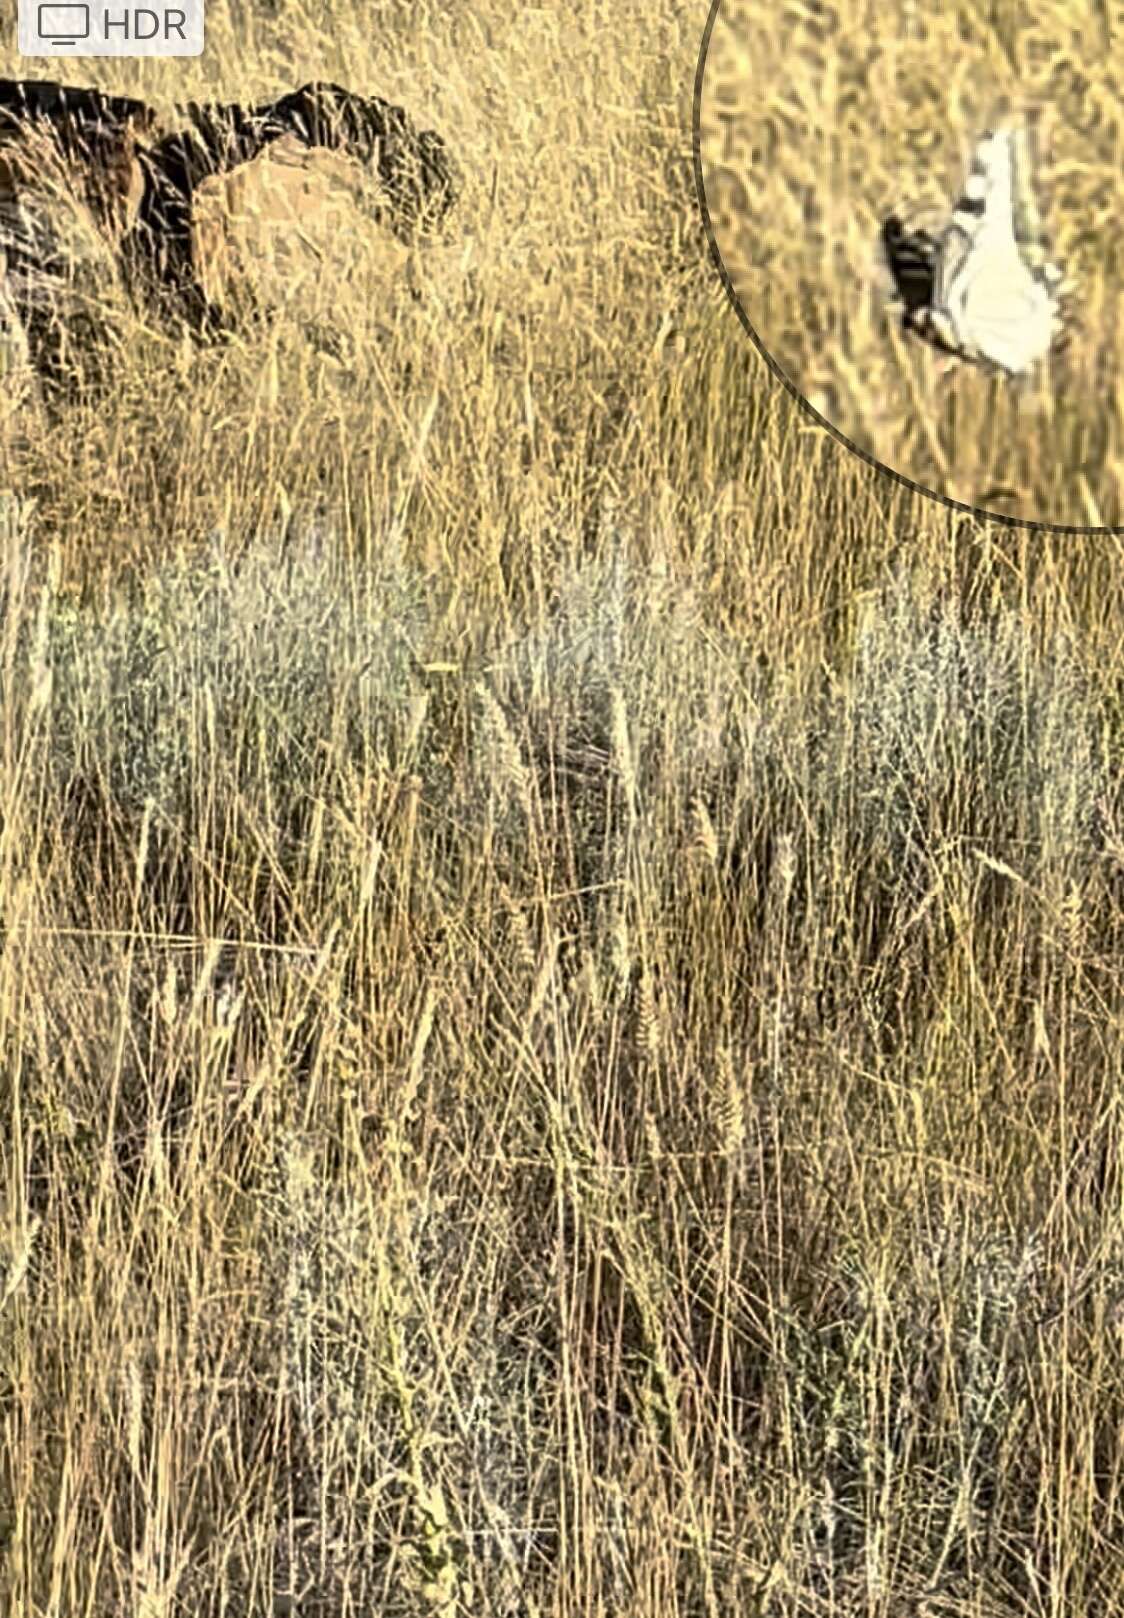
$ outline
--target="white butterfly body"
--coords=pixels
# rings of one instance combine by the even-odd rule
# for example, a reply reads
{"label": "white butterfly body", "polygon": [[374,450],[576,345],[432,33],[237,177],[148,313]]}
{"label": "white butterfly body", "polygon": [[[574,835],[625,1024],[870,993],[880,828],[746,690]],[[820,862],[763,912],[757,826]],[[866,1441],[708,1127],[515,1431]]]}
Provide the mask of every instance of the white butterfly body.
{"label": "white butterfly body", "polygon": [[[1016,237],[1020,211],[1037,219],[1027,188],[1024,147],[1014,129],[1006,126],[986,136],[978,143],[967,184],[932,252],[932,292],[928,305],[915,305],[907,313],[906,326],[961,358],[992,365],[1014,376],[1027,372],[1047,354],[1060,328],[1059,297],[1063,280],[1060,270],[1046,262],[1034,263],[1032,253],[1039,244]],[[899,242],[908,250],[918,239],[899,234],[891,248],[891,268],[897,271],[892,253]],[[1017,198],[1016,184],[1025,194]]]}

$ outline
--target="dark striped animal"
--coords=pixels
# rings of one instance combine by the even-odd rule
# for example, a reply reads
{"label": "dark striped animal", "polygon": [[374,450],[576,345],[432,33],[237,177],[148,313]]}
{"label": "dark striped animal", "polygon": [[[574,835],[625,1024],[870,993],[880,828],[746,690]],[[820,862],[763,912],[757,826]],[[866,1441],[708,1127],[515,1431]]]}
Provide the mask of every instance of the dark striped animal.
{"label": "dark striped animal", "polygon": [[95,294],[139,211],[146,181],[137,161],[141,144],[156,133],[156,114],[142,101],[34,80],[0,81],[0,262],[3,266],[5,302],[19,324],[36,372],[48,382],[57,382],[70,372],[69,351],[88,346],[100,333]]}
{"label": "dark striped animal", "polygon": [[196,194],[207,181],[248,165],[274,143],[293,136],[307,149],[321,148],[346,155],[376,182],[371,216],[406,244],[437,230],[459,196],[459,173],[441,137],[432,131],[418,131],[404,111],[379,98],[362,96],[330,83],[312,83],[275,101],[247,109],[239,104],[187,106],[187,126],[138,155],[146,180],[136,222],[124,245],[125,263],[134,279],[139,271],[199,332],[211,333],[227,329],[230,317],[207,296],[200,273],[199,244],[194,227]]}
{"label": "dark striped animal", "polygon": [[65,294],[73,282],[73,253],[62,239],[60,199],[87,219],[101,248],[108,248],[133,298],[168,319],[184,322],[202,338],[230,331],[235,319],[206,290],[197,217],[199,198],[210,182],[243,169],[283,141],[345,157],[368,181],[370,218],[388,228],[400,242],[411,243],[437,232],[460,193],[460,173],[439,134],[418,130],[403,109],[330,83],[316,82],[258,106],[189,104],[178,112],[173,130],[161,129],[156,113],[142,101],[37,80],[0,81],[0,251],[6,260],[9,297],[24,324],[35,370],[49,382],[67,374],[67,352],[75,349],[76,299]]}

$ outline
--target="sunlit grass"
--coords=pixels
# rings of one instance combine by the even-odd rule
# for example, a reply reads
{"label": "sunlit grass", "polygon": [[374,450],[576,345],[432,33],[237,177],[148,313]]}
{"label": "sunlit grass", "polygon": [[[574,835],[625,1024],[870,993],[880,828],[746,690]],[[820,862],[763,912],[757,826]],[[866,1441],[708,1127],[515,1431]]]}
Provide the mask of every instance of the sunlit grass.
{"label": "sunlit grass", "polygon": [[319,75],[387,96],[445,135],[471,178],[451,246],[408,267],[421,297],[398,296],[377,262],[326,269],[313,312],[295,299],[221,349],[197,350],[139,322],[111,396],[20,419],[5,445],[0,513],[0,1092],[6,1121],[0,1172],[0,1578],[5,1610],[26,1615],[321,1614],[1034,1614],[1121,1606],[1119,1119],[1122,673],[1119,545],[1113,539],[1035,536],[959,517],[880,478],[797,412],[746,340],[711,272],[694,210],[687,131],[699,19],[639,4],[526,13],[381,7],[363,19],[280,5],[274,18],[209,11],[207,58],[82,75],[158,99],[267,94]]}

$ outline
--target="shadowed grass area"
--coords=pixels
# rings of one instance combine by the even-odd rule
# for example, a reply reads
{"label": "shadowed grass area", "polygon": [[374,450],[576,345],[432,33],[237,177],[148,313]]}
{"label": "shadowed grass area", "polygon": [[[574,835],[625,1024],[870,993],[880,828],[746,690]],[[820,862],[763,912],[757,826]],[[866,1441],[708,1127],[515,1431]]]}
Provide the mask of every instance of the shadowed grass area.
{"label": "shadowed grass area", "polygon": [[1003,1614],[1115,1610],[1121,1603],[1120,974],[1124,846],[1120,553],[1116,540],[1022,535],[911,498],[806,423],[746,342],[707,263],[686,163],[695,32],[671,6],[498,14],[385,6],[331,30],[285,0],[269,19],[209,11],[205,61],[120,67],[116,88],[152,98],[257,96],[318,75],[386,96],[444,135],[471,180],[448,256],[411,265],[421,297],[372,299],[378,264],[325,262],[321,306],[290,305],[218,350],[138,331],[112,400],[23,421],[6,446],[0,520],[0,1256],[0,1582],[9,1611],[58,1615],[301,1614]]}

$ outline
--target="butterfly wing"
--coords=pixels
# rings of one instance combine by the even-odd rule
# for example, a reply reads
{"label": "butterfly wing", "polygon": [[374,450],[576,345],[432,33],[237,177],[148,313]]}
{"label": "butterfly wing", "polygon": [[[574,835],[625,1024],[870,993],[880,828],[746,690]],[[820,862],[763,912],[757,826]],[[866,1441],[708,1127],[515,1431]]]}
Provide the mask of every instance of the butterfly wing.
{"label": "butterfly wing", "polygon": [[898,294],[906,308],[903,325],[954,356],[999,367],[1014,376],[1028,369],[1047,352],[1057,331],[1057,294],[1062,272],[1044,262],[1029,176],[1029,159],[1019,127],[1004,126],[986,135],[976,146],[967,181],[939,238],[905,231],[896,215],[887,220],[882,231],[884,247]]}
{"label": "butterfly wing", "polygon": [[1018,375],[1046,354],[1055,332],[1055,301],[1049,285],[1027,268],[1014,231],[1015,133],[1009,128],[992,132],[979,143],[962,197],[958,200],[941,243],[933,306],[934,321],[952,338],[951,346],[968,358],[986,361]]}
{"label": "butterfly wing", "polygon": [[939,243],[925,231],[907,232],[900,218],[893,215],[886,219],[882,227],[883,247],[898,298],[906,306],[907,316],[932,304]]}

